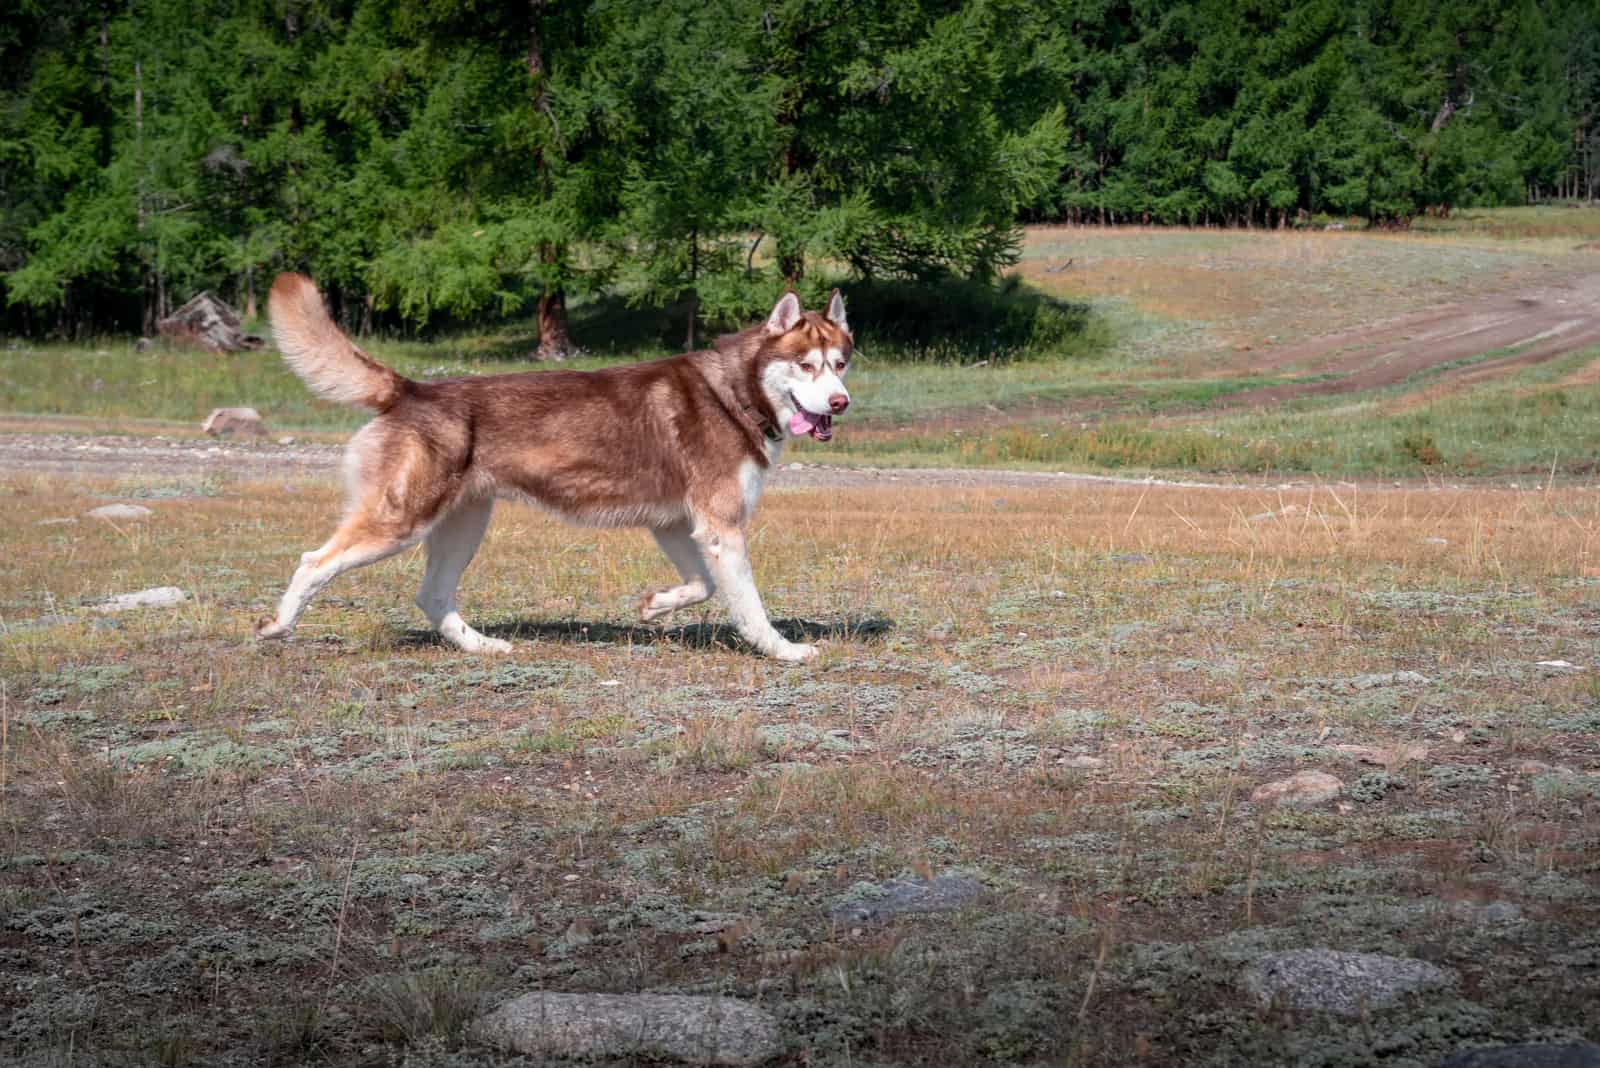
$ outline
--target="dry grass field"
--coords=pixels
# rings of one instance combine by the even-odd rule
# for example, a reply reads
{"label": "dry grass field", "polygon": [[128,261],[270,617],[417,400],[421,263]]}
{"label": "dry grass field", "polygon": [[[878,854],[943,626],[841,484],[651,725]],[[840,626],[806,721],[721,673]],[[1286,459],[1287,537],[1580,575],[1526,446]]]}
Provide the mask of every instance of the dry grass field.
{"label": "dry grass field", "polygon": [[[1600,1041],[1600,354],[1600,210],[1468,212],[1409,235],[1036,228],[1019,272],[1090,325],[1056,356],[968,361],[955,348],[885,355],[864,323],[851,412],[831,446],[792,448],[761,506],[751,540],[758,584],[780,630],[826,643],[817,662],[788,667],[751,656],[714,606],[646,627],[631,607],[671,573],[645,534],[571,529],[534,510],[503,506],[461,593],[468,621],[517,645],[506,659],[466,657],[439,644],[410,603],[423,567],[416,551],[338,580],[312,605],[293,640],[263,647],[250,634],[336,515],[335,446],[360,417],[311,399],[270,352],[221,360],[128,342],[0,345],[0,1065],[527,1065],[568,1062],[493,1052],[470,1029],[489,1006],[530,992],[731,996],[770,1015],[778,1039],[763,1063],[812,1068],[918,1065],[1435,1065],[1478,1045]],[[510,333],[372,346],[411,374],[483,373],[519,367]],[[284,444],[193,441],[211,405],[258,402]],[[105,612],[107,597],[162,586],[183,591],[177,605]],[[128,520],[87,515],[111,502],[149,509]],[[659,1063],[618,1046],[600,1064]],[[1294,974],[1335,960],[1319,987]]]}
{"label": "dry grass field", "polygon": [[[753,533],[757,577],[775,620],[829,643],[819,662],[794,669],[751,657],[712,610],[649,628],[632,621],[632,598],[669,574],[643,534],[572,530],[527,509],[503,508],[462,590],[467,618],[519,643],[509,659],[467,658],[437,644],[408,603],[422,568],[412,553],[342,579],[324,593],[290,642],[263,648],[248,637],[304,549],[320,541],[338,502],[324,483],[11,475],[0,486],[0,1040],[19,1064],[488,1064],[462,1030],[481,1005],[528,991],[723,993],[748,1000],[778,1018],[785,1064],[1437,1064],[1454,1049],[1497,1041],[1600,1038],[1600,609],[1600,493],[1582,485],[1505,489],[1327,483],[1228,489],[1151,485],[774,485]],[[1431,962],[1449,981],[1342,1018],[1256,1000],[1241,979],[1254,962],[1295,947],[1371,952]],[[1251,800],[1257,787],[1311,769],[1339,779],[1338,797],[1303,807]],[[899,885],[967,887],[955,910],[886,915],[874,906]],[[179,607],[99,613],[106,595],[170,584],[188,595]],[[147,519],[104,521],[83,514],[112,500],[150,507]]]}

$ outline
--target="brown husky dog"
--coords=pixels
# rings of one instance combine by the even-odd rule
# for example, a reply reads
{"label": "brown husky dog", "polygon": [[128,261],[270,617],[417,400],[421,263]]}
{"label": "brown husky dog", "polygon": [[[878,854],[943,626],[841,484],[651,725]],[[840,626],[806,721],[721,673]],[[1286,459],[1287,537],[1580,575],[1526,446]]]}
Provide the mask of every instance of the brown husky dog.
{"label": "brown husky dog", "polygon": [[271,287],[270,316],[278,347],[293,370],[320,396],[373,409],[378,415],[350,441],[344,462],[349,499],[343,521],[324,546],[304,554],[274,618],[256,627],[260,639],[289,635],[307,603],[330,579],[426,540],[427,564],[416,602],[445,640],[468,652],[508,652],[511,646],[468,627],[456,609],[456,587],[484,535],[496,497],[530,500],[582,525],[647,527],[682,578],[681,585],[643,596],[638,607],[645,621],[703,601],[720,588],[739,634],[763,654],[794,662],[815,656],[816,647],[787,641],[771,625],[754,585],[745,534],[767,472],[777,460],[787,433],[830,440],[832,419],[850,404],[844,383],[854,345],[841,296],[835,290],[825,314],[803,312],[794,293],[783,296],[765,323],[719,339],[712,349],[634,365],[588,372],[552,371],[414,382],[373,360],[337,328],[310,279],[285,272]]}

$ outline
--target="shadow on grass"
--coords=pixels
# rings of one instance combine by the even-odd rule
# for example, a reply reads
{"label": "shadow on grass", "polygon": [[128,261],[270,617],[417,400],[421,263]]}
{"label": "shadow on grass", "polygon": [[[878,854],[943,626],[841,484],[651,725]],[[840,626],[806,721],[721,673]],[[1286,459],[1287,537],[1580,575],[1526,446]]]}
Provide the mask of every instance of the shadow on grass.
{"label": "shadow on grass", "polygon": [[[548,621],[518,620],[481,627],[483,634],[508,640],[572,644],[623,645],[677,644],[696,649],[723,648],[753,652],[730,623],[699,623],[668,627],[576,620]],[[880,617],[820,621],[803,619],[774,619],[773,626],[790,641],[874,642],[883,640],[896,627],[892,620]],[[445,644],[434,630],[411,629],[398,641],[401,646],[418,647]]]}

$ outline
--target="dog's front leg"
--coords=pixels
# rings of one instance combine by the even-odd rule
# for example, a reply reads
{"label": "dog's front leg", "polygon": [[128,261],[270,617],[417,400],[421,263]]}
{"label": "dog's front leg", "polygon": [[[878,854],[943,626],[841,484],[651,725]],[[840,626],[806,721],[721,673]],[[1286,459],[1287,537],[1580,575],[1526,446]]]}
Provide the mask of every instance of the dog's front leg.
{"label": "dog's front leg", "polygon": [[715,581],[703,557],[700,546],[694,539],[689,522],[681,522],[665,527],[653,528],[652,533],[659,546],[678,571],[683,581],[678,587],[644,594],[639,601],[639,611],[642,621],[650,622],[675,610],[701,603],[715,593]]}
{"label": "dog's front leg", "polygon": [[787,641],[771,624],[755,585],[743,530],[736,526],[699,524],[691,535],[700,545],[739,634],[760,652],[781,660],[795,662],[807,660],[817,655],[818,651],[814,645]]}

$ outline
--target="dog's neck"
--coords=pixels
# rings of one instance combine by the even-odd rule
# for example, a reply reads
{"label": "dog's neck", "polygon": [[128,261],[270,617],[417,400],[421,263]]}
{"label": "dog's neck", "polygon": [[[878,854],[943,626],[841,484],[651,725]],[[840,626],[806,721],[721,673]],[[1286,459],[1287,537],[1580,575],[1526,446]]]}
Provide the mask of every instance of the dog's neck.
{"label": "dog's neck", "polygon": [[717,348],[701,354],[707,365],[702,368],[703,377],[719,402],[746,434],[756,452],[765,460],[769,453],[768,443],[781,443],[786,439],[783,430],[764,410],[758,399],[759,383],[753,376],[743,373],[742,360],[729,359]]}
{"label": "dog's neck", "polygon": [[771,442],[782,442],[784,438],[783,431],[753,404],[742,405],[741,415],[752,424],[765,439]]}

